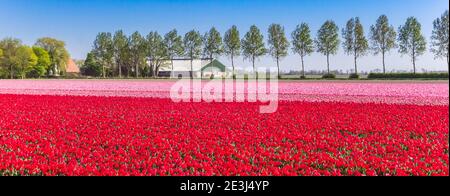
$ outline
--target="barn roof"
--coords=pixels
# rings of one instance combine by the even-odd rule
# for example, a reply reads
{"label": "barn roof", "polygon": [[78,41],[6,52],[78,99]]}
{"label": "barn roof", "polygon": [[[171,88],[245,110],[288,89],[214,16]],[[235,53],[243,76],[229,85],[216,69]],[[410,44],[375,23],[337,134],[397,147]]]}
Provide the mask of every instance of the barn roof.
{"label": "barn roof", "polygon": [[78,67],[73,59],[69,58],[69,59],[66,65],[66,72],[69,73],[79,73],[80,71],[79,67]]}
{"label": "barn roof", "polygon": [[[225,70],[227,70],[226,66],[216,59],[211,62],[207,59],[196,59],[192,61],[193,66],[192,64],[193,71],[203,71],[207,72],[209,71],[207,68],[215,67],[221,70],[221,72],[225,72]],[[191,69],[191,60],[189,59],[176,59],[173,61],[174,65],[174,71],[190,71]],[[160,71],[171,71],[172,69],[171,63],[172,62],[168,61],[161,66]]]}
{"label": "barn roof", "polygon": [[218,68],[221,72],[225,72],[227,70],[226,66],[216,59],[202,67],[201,70],[202,72],[206,70],[207,72],[208,70],[206,69],[213,67]]}

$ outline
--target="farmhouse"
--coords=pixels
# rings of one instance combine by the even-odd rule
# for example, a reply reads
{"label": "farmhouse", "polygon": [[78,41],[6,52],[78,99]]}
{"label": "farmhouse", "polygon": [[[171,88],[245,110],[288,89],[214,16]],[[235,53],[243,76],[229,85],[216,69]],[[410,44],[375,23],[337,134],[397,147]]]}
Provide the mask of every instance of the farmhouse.
{"label": "farmhouse", "polygon": [[[65,66],[66,75],[68,76],[75,77],[80,75],[80,70],[78,66],[73,59],[69,58],[66,63]],[[52,69],[50,69],[48,74],[51,76],[60,76],[60,70],[59,70],[57,65],[54,65]]]}
{"label": "farmhouse", "polygon": [[[192,61],[192,65],[193,77],[198,78],[209,78],[213,75],[215,77],[231,77],[231,71],[222,63],[216,59],[211,60],[209,59],[197,59]],[[163,66],[161,66],[159,73],[159,77],[173,77],[177,78],[182,77],[186,77],[184,78],[190,77],[191,67],[191,59],[174,59],[173,62],[173,69],[170,61],[165,62]]]}
{"label": "farmhouse", "polygon": [[69,76],[79,76],[80,72],[80,71],[79,67],[78,67],[73,59],[69,58],[68,62],[66,64],[66,74]]}

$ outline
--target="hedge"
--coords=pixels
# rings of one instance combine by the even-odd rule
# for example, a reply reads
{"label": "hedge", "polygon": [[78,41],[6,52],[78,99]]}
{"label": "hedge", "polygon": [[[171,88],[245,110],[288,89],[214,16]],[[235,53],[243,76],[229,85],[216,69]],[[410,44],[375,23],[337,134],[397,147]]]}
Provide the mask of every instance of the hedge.
{"label": "hedge", "polygon": [[334,74],[329,73],[331,74],[325,74],[321,77],[324,79],[332,79],[336,78],[336,75]]}
{"label": "hedge", "polygon": [[447,79],[449,78],[449,74],[447,73],[415,73],[417,74],[411,73],[370,73],[368,76],[369,79]]}

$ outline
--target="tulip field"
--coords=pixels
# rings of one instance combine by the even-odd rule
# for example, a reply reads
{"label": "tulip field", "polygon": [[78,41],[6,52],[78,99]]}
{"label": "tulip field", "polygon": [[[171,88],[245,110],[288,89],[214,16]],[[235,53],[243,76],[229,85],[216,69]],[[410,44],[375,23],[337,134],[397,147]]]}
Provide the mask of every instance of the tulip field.
{"label": "tulip field", "polygon": [[173,102],[169,97],[169,90],[175,81],[155,80],[0,80],[0,175],[39,175],[52,176],[56,175],[73,176],[85,175],[106,176],[126,175],[139,176],[313,176],[425,176],[430,175],[449,176],[449,81],[435,82],[415,82],[411,81],[351,82],[294,82],[279,81],[278,111],[270,114],[262,114],[258,112],[261,103],[237,102],[225,103],[197,103]]}

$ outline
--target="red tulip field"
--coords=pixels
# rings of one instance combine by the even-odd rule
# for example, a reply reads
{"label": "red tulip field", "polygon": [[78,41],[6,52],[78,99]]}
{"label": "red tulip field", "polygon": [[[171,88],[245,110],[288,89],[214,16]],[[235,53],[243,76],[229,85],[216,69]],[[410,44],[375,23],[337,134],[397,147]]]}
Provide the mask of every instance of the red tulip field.
{"label": "red tulip field", "polygon": [[111,176],[121,175],[146,176],[286,176],[358,176],[363,175],[370,176],[449,175],[449,88],[447,82],[297,82],[280,82],[278,110],[274,113],[264,114],[257,112],[261,103],[234,102],[228,103],[185,102],[175,103],[167,95],[173,81],[79,80],[28,80],[16,81],[0,81],[0,175],[59,175],[76,176],[80,175]]}

